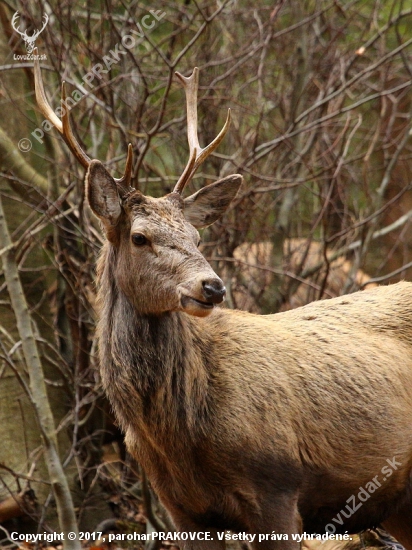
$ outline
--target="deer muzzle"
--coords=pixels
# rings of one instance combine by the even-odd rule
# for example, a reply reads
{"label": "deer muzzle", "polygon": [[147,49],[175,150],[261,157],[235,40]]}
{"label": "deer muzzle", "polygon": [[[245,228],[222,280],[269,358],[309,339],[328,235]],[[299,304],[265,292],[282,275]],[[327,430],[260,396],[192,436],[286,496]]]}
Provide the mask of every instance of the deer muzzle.
{"label": "deer muzzle", "polygon": [[218,304],[224,300],[226,292],[226,288],[224,287],[223,283],[220,279],[216,278],[216,279],[207,280],[202,282],[202,288],[203,295],[207,303]]}
{"label": "deer muzzle", "polygon": [[214,306],[223,302],[226,292],[225,287],[221,279],[216,277],[212,278],[191,281],[191,284],[180,286],[181,300],[181,306],[184,311],[189,314],[202,317],[206,316],[212,311]]}

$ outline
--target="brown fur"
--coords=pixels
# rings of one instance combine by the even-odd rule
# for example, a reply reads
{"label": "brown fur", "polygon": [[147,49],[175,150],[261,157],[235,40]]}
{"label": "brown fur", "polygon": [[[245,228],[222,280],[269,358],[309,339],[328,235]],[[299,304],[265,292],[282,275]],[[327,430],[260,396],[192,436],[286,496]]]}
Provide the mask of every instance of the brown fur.
{"label": "brown fur", "polygon": [[352,541],[335,541],[331,540],[327,541],[306,541],[302,543],[302,550],[364,550],[365,548],[368,550],[384,550],[389,548],[381,544],[377,540],[369,539],[366,541],[360,539],[359,536],[352,536]]}
{"label": "brown fur", "polygon": [[[214,308],[205,309],[203,281],[220,282],[197,248],[198,233],[185,218],[200,219],[192,197],[186,212],[182,201],[172,196],[156,200],[136,192],[119,199],[122,213],[111,219],[116,206],[109,204],[105,214],[105,200],[113,194],[106,177],[101,178],[101,165],[94,161],[87,178],[90,205],[103,220],[109,240],[103,248],[98,267],[101,311],[98,329],[102,381],[126,436],[127,447],[143,468],[180,531],[213,531],[214,541],[188,543],[186,548],[215,550],[225,548],[217,539],[216,530],[228,529],[253,533],[280,533],[323,532],[329,523],[339,532],[355,533],[393,517],[390,531],[412,550],[412,538],[402,517],[393,514],[401,506],[411,509],[412,427],[412,284],[404,283],[316,303],[289,312],[265,316]],[[351,495],[355,495],[378,475],[381,486],[353,515],[341,516],[341,526],[332,519],[344,510]],[[257,543],[256,548],[294,550],[301,546],[295,540],[271,541]],[[398,466],[384,482],[382,468],[395,456]],[[233,196],[222,179],[218,208]],[[135,234],[147,236],[147,244],[136,247],[130,237]]]}
{"label": "brown fur", "polygon": [[[352,541],[335,541],[331,540],[325,541],[306,541],[302,543],[302,550],[362,550],[366,547],[363,540],[360,539],[359,536],[356,535],[351,537]],[[386,548],[377,541],[367,540],[367,550],[373,550],[378,549],[382,550]]]}

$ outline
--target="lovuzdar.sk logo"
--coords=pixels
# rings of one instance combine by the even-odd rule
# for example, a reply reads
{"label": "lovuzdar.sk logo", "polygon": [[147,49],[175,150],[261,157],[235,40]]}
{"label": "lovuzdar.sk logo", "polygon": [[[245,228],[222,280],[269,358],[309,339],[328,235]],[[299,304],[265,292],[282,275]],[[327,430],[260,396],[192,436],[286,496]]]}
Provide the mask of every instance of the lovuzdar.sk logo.
{"label": "lovuzdar.sk logo", "polygon": [[[21,35],[24,42],[26,46],[28,56],[15,55],[13,59],[30,59],[34,56],[32,54],[35,47],[35,42],[40,34],[42,33],[46,26],[48,22],[49,18],[47,14],[43,14],[43,26],[39,29],[34,30],[30,36],[27,32],[27,30],[21,31],[19,21],[20,15],[18,11],[16,11],[12,19],[11,23],[13,28],[17,33]],[[46,56],[42,56],[42,60],[46,58]]]}

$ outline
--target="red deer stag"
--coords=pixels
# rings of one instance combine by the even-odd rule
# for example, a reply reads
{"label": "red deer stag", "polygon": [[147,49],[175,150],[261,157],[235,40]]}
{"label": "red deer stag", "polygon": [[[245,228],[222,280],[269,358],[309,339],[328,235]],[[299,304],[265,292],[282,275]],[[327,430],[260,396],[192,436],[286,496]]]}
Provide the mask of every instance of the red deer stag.
{"label": "red deer stag", "polygon": [[[151,198],[130,187],[132,162],[130,146],[124,177],[114,180],[100,161],[90,159],[79,146],[71,130],[67,108],[59,119],[47,103],[38,62],[35,63],[36,95],[41,112],[57,128],[87,171],[86,192],[90,207],[102,223],[107,238],[98,263],[98,295],[101,307],[98,331],[101,375],[104,387],[124,431],[128,449],[145,470],[153,486],[180,531],[199,533],[209,531],[213,540],[185,542],[187,550],[221,550],[226,547],[219,530],[245,531],[254,538],[253,548],[295,550],[301,547],[295,536],[300,533],[355,533],[381,523],[408,548],[412,550],[412,284],[403,283],[316,303],[276,315],[262,316],[215,307],[224,300],[225,287],[198,250],[198,229],[213,223],[227,208],[241,184],[241,175],[230,175],[183,199],[183,189],[203,160],[215,149],[228,129],[229,117],[217,138],[203,150],[198,145],[196,112],[198,69],[188,79],[178,74],[187,95],[190,159],[173,192],[162,198]],[[283,535],[280,540],[270,540],[272,532]]]}

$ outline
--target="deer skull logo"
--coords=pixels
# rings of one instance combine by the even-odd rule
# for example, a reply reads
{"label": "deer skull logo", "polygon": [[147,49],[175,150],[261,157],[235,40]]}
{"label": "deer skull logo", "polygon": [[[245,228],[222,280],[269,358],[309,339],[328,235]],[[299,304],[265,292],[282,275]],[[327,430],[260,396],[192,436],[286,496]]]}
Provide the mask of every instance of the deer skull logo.
{"label": "deer skull logo", "polygon": [[27,31],[20,31],[17,25],[18,20],[20,16],[18,11],[16,11],[12,19],[12,26],[15,31],[21,35],[26,45],[26,49],[29,54],[33,52],[35,46],[35,42],[38,37],[47,25],[49,17],[45,13],[43,17],[44,22],[42,28],[39,30],[35,30],[31,36],[28,36]]}

